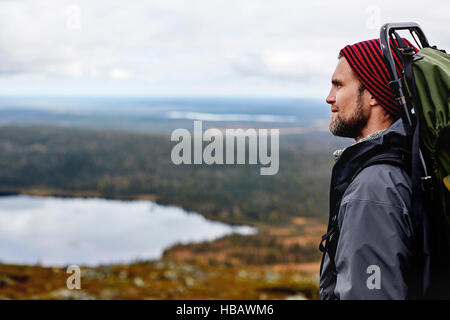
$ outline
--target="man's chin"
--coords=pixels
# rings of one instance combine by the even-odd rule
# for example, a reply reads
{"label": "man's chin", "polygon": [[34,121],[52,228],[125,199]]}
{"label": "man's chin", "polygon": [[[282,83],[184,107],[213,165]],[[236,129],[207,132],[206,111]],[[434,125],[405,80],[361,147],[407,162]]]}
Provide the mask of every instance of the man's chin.
{"label": "man's chin", "polygon": [[337,118],[331,120],[329,126],[329,130],[333,135],[338,137],[353,138],[357,136],[354,132],[353,128],[351,128],[344,122],[338,117],[335,117]]}
{"label": "man's chin", "polygon": [[339,123],[336,121],[340,121],[334,117],[331,118],[329,125],[329,129],[330,133],[331,133],[336,136],[339,136],[337,130],[339,126]]}

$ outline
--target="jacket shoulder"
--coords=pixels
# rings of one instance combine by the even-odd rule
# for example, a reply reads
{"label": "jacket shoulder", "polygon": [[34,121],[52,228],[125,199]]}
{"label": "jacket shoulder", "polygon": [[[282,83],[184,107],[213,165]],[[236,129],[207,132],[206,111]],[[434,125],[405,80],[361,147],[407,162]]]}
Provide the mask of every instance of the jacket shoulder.
{"label": "jacket shoulder", "polygon": [[375,164],[364,169],[356,176],[343,195],[342,204],[352,200],[366,201],[370,201],[389,206],[399,207],[408,212],[411,205],[411,179],[405,170],[399,166],[388,164]]}

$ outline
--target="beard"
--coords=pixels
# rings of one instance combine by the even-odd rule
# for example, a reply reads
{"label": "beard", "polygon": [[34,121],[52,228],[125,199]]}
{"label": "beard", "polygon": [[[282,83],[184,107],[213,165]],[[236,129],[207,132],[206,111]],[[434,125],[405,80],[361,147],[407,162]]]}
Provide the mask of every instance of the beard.
{"label": "beard", "polygon": [[332,120],[329,125],[329,129],[332,134],[336,136],[352,138],[354,139],[361,135],[361,130],[365,127],[367,123],[367,119],[364,115],[362,104],[360,99],[358,99],[357,106],[354,114],[348,119],[343,119],[338,113],[334,121]]}

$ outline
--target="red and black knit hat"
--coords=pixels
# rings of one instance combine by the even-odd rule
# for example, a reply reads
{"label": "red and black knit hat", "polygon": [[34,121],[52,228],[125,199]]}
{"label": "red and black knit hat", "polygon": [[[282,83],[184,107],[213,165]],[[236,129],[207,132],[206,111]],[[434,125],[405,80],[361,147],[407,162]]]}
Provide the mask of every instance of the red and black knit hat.
{"label": "red and black knit hat", "polygon": [[[352,45],[348,45],[341,50],[340,55],[344,56],[354,72],[355,72],[360,81],[377,100],[386,111],[397,117],[401,107],[395,102],[394,94],[391,90],[389,83],[390,79],[389,73],[384,61],[382,52],[380,48],[380,39],[373,39],[371,40],[363,41]],[[401,72],[403,71],[403,67],[394,51],[392,49],[393,44],[391,39],[391,49],[395,62],[398,75],[401,76]],[[414,47],[407,39],[403,39],[408,46]],[[394,45],[398,45],[395,39]]]}

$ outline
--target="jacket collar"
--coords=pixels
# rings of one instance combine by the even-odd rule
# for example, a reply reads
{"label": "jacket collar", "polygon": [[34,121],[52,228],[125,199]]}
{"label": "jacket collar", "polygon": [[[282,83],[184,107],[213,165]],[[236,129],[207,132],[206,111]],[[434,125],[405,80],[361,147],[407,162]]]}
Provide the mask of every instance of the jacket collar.
{"label": "jacket collar", "polygon": [[395,155],[402,155],[409,157],[411,142],[411,136],[404,124],[402,119],[400,118],[387,129],[377,133],[370,137],[368,136],[353,144],[343,150],[334,165],[331,182],[332,186],[340,183],[350,175],[365,162],[375,155],[382,153],[389,153]]}
{"label": "jacket collar", "polygon": [[[354,142],[352,145],[366,141],[375,139],[381,136],[387,129],[383,129],[372,133],[363,138],[358,141]],[[340,157],[345,150],[346,148],[342,149],[339,149],[333,152],[333,158],[335,162],[339,160]]]}

